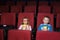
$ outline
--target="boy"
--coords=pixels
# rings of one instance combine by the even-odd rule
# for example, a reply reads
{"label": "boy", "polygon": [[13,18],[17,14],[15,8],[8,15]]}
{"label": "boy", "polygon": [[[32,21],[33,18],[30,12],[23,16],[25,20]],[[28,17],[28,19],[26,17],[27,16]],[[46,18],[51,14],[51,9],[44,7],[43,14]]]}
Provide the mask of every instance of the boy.
{"label": "boy", "polygon": [[38,31],[52,31],[52,26],[49,24],[50,18],[47,16],[46,15],[43,19],[43,24],[40,24],[39,28],[38,26]]}

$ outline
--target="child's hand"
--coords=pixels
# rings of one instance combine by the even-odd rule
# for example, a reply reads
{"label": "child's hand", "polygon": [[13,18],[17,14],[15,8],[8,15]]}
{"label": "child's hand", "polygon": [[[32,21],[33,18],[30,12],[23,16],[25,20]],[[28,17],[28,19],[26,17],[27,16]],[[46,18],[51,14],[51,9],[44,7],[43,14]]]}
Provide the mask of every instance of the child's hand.
{"label": "child's hand", "polygon": [[41,31],[48,31],[48,29],[44,29]]}
{"label": "child's hand", "polygon": [[47,26],[44,26],[42,31],[48,31],[48,30]]}

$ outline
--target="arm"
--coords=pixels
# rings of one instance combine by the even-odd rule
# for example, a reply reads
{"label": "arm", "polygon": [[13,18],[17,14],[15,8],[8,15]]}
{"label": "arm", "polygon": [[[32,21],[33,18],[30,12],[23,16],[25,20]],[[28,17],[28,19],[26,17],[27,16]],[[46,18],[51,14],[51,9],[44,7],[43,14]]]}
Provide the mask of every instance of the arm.
{"label": "arm", "polygon": [[51,25],[49,25],[48,29],[49,31],[53,31],[53,29]]}
{"label": "arm", "polygon": [[21,30],[22,29],[22,25],[20,25],[18,29]]}
{"label": "arm", "polygon": [[31,31],[32,29],[30,25],[29,25],[26,27],[28,28],[26,29]]}
{"label": "arm", "polygon": [[38,31],[41,31],[42,27],[42,23],[38,28]]}
{"label": "arm", "polygon": [[30,25],[30,27],[30,32],[32,29]]}

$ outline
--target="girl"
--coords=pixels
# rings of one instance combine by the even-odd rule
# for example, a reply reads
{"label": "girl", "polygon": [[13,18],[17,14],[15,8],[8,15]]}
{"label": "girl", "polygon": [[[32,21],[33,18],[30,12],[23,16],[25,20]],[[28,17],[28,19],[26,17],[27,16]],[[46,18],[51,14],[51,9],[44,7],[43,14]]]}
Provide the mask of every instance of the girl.
{"label": "girl", "polygon": [[29,25],[29,19],[26,17],[24,17],[22,21],[22,23],[19,27],[18,29],[21,30],[30,30],[31,32],[32,28],[31,30],[31,25]]}

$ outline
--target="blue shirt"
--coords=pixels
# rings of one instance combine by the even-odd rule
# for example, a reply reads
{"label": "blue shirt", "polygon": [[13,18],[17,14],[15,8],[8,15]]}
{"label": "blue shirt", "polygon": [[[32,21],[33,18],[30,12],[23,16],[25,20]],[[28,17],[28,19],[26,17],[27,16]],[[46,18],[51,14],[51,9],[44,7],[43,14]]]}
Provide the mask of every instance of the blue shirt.
{"label": "blue shirt", "polygon": [[49,24],[42,24],[38,27],[38,31],[44,30],[42,29],[45,27],[47,27],[48,31],[53,31],[52,28],[53,27]]}

